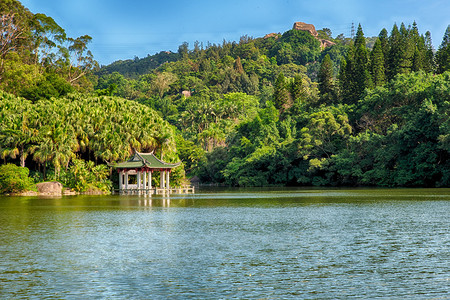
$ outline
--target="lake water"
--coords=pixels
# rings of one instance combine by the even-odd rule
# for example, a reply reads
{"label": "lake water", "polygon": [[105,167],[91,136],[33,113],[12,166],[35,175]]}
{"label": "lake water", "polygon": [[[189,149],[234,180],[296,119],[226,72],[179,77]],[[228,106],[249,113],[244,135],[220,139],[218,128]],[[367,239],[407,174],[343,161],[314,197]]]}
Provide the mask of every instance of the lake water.
{"label": "lake water", "polygon": [[20,197],[0,197],[0,299],[323,299],[376,298],[399,299],[450,299],[450,189],[335,189],[204,189],[193,195],[149,196],[77,196],[54,198]]}

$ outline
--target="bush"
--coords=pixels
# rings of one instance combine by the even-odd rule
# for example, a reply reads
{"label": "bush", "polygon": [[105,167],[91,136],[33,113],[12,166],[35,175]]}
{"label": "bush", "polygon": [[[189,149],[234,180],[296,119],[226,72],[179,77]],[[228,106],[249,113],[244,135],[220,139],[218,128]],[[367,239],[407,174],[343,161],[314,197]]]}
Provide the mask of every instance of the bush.
{"label": "bush", "polygon": [[85,161],[81,159],[73,159],[67,172],[63,172],[61,179],[63,179],[63,183],[76,191],[81,192],[85,192],[91,190],[97,190],[107,192],[111,190],[111,182],[108,178],[109,174],[109,168],[105,165],[96,165],[91,161]]}
{"label": "bush", "polygon": [[8,164],[0,166],[0,193],[17,193],[25,191],[36,191],[36,187],[32,178],[28,177],[29,173],[29,169],[24,167],[20,167],[13,164]]}

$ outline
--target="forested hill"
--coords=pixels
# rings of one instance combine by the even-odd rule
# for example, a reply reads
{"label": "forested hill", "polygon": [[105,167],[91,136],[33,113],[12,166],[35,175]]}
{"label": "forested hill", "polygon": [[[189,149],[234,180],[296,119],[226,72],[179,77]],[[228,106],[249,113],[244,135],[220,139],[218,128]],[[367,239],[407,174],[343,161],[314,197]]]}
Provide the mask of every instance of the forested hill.
{"label": "forested hill", "polygon": [[112,73],[117,72],[127,77],[136,77],[150,72],[160,66],[164,63],[176,61],[180,58],[180,54],[167,51],[160,51],[162,52],[153,55],[149,55],[145,58],[141,58],[135,57],[134,59],[122,60],[117,61],[107,66],[103,66],[97,73],[99,76]]}
{"label": "forested hill", "polygon": [[[190,48],[186,42],[178,48],[178,60],[165,63],[148,73],[132,78],[124,75],[132,71],[105,73],[98,78],[97,93],[113,94],[151,106],[179,130],[177,149],[190,175],[198,175],[202,181],[242,186],[281,185],[348,185],[407,186],[448,186],[450,181],[448,108],[449,110],[449,58],[450,28],[446,33],[438,50],[433,49],[430,32],[421,35],[415,22],[412,26],[394,24],[390,32],[382,28],[378,37],[367,39],[360,24],[354,40],[340,35],[333,38],[331,30],[325,28],[314,34],[306,30],[291,29],[281,34],[272,34],[259,38],[244,36],[238,41],[204,46],[197,42]],[[321,40],[332,41],[324,48]]]}
{"label": "forested hill", "polygon": [[[379,36],[367,39],[360,24],[353,39],[340,34],[334,36],[329,28],[317,30],[310,24],[297,23],[289,30],[256,38],[244,36],[235,42],[224,41],[220,44],[182,43],[176,53],[164,52],[141,59],[121,61],[100,68],[88,48],[91,37],[86,35],[73,39],[49,16],[31,13],[16,0],[2,0],[0,4],[0,14],[5,25],[1,27],[0,81],[2,113],[0,127],[0,153],[4,163],[10,162],[29,166],[40,176],[44,167],[54,177],[68,178],[80,159],[88,164],[115,163],[134,151],[154,151],[170,160],[182,159],[184,168],[179,174],[197,175],[202,182],[241,186],[286,185],[405,186],[450,186],[450,25],[438,49],[433,49],[430,32],[420,33],[418,24],[393,24],[392,29],[380,29]],[[107,146],[116,144],[121,150],[115,152]]]}

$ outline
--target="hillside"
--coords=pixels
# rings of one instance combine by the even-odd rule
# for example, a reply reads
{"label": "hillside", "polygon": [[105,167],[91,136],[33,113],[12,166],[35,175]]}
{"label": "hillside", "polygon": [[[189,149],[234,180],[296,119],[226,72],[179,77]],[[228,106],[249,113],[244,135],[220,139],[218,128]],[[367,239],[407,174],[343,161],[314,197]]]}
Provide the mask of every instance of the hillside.
{"label": "hillside", "polygon": [[[432,48],[430,34],[420,35],[417,26],[394,25],[390,34],[384,28],[378,37],[366,39],[360,25],[355,38],[351,40],[340,35],[333,39],[329,29],[317,30],[311,25],[296,23],[292,29],[280,34],[269,34],[261,38],[241,37],[239,42],[224,42],[220,45],[209,45],[204,49],[197,42],[191,50],[186,43],[179,47],[178,60],[165,63],[147,74],[132,79],[117,72],[100,76],[97,88],[153,107],[180,132],[176,145],[190,175],[196,174],[204,181],[238,186],[283,185],[368,185],[395,186],[445,186],[449,184],[447,135],[448,123],[448,95],[447,73],[436,77],[430,76],[448,69],[442,59],[448,51],[448,43],[445,38],[442,46],[436,54]],[[323,48],[321,41],[324,37],[335,43]],[[442,91],[433,90],[437,84]]]}
{"label": "hillside", "polygon": [[136,58],[122,61],[117,61],[107,66],[103,66],[96,74],[100,76],[117,72],[127,77],[133,78],[150,72],[165,63],[170,62],[176,61],[180,58],[179,54],[166,51],[160,51],[162,52],[152,55],[148,55],[147,57],[140,59],[137,56]]}
{"label": "hillside", "polygon": [[360,24],[353,40],[340,34],[333,38],[330,28],[316,30],[313,25],[297,22],[285,33],[270,33],[258,39],[243,35],[238,42],[223,41],[220,45],[195,43],[191,49],[187,43],[180,45],[177,53],[163,52],[144,58],[119,61],[100,69],[88,47],[92,38],[88,35],[72,38],[49,16],[31,13],[16,0],[0,2],[1,19],[11,26],[2,27],[2,50],[0,54],[0,80],[2,115],[0,134],[0,152],[4,162],[30,166],[38,177],[50,174],[52,179],[64,177],[80,164],[88,168],[125,159],[133,150],[154,151],[168,159],[183,160],[184,170],[180,170],[180,182],[185,171],[190,176],[196,175],[204,182],[241,186],[284,185],[379,186],[450,186],[449,138],[450,26],[445,34],[439,49],[433,49],[429,32],[421,34],[416,23],[407,26],[394,24],[390,32],[382,28],[378,37],[366,38]]}

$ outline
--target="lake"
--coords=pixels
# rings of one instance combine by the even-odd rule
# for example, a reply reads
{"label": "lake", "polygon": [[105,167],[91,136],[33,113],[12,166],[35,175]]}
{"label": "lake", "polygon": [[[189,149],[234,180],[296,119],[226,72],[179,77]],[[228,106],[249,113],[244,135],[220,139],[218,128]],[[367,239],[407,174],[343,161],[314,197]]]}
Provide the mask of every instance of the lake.
{"label": "lake", "polygon": [[450,189],[265,189],[200,189],[196,194],[163,196],[85,196],[47,197],[0,197],[0,299],[311,299],[387,298],[404,299],[450,299]]}

